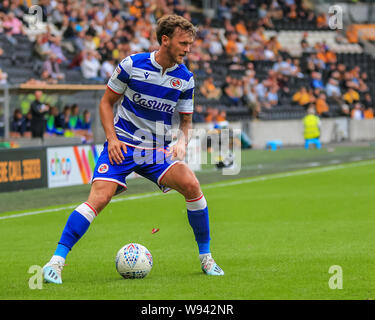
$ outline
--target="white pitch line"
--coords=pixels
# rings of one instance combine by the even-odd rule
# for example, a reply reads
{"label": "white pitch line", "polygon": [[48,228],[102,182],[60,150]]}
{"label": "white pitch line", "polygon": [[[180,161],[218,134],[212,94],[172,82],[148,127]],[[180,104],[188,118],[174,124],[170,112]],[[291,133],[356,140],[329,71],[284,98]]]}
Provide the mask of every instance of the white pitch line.
{"label": "white pitch line", "polygon": [[[238,180],[220,183],[215,183],[207,185],[203,185],[202,188],[203,190],[208,189],[232,186],[257,182],[277,179],[289,177],[305,175],[310,174],[327,172],[342,169],[356,167],[367,166],[365,165],[375,164],[375,160],[367,160],[369,161],[364,161],[346,164],[334,165],[327,167],[295,171],[291,172],[275,174],[260,177],[239,179]],[[45,213],[56,212],[64,210],[72,209],[76,207],[76,205],[71,205],[62,207],[28,212],[16,214],[0,217],[0,220],[15,218],[26,216],[35,215]],[[111,202],[117,202],[135,200],[164,195],[163,193],[156,192],[152,193],[111,199]],[[175,192],[173,189],[171,192]]]}

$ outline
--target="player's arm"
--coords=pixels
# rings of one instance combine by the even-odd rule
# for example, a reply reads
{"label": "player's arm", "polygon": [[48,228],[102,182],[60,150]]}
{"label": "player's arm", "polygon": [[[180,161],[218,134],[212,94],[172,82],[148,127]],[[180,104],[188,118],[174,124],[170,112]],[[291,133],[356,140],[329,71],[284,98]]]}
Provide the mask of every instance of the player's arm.
{"label": "player's arm", "polygon": [[192,116],[194,109],[194,80],[192,75],[186,88],[181,94],[177,103],[177,111],[179,112],[180,118],[179,134],[177,142],[172,148],[171,152],[172,154],[172,159],[176,158],[180,160],[184,160],[186,153],[186,148],[189,142],[191,133],[192,125]]}
{"label": "player's arm", "polygon": [[127,149],[125,144],[117,138],[114,126],[114,120],[113,107],[119,99],[121,95],[114,92],[107,87],[105,92],[100,102],[99,110],[100,114],[101,122],[107,139],[108,145],[108,154],[110,162],[113,165],[114,162],[120,164],[124,159],[123,150],[126,154]]}
{"label": "player's arm", "polygon": [[114,126],[114,122],[113,107],[115,104],[122,96],[125,92],[131,75],[132,61],[129,56],[121,61],[119,65],[117,66],[107,84],[107,87],[100,103],[100,114],[101,120],[106,136],[108,143],[108,151],[109,159],[111,164],[115,163],[120,164],[124,159],[123,150],[126,154],[126,145],[121,141],[117,137]]}
{"label": "player's arm", "polygon": [[191,137],[192,121],[192,113],[179,113],[180,117],[179,136],[176,144],[173,146],[172,151],[172,159],[177,159],[182,160],[185,158],[186,152],[186,148],[189,142]]}

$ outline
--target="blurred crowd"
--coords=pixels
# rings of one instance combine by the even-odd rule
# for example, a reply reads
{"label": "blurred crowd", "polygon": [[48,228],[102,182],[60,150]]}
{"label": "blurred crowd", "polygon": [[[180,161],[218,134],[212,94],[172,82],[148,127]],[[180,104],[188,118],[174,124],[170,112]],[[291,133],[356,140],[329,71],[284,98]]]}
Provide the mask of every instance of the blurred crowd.
{"label": "blurred crowd", "polygon": [[41,138],[54,136],[75,137],[80,137],[83,143],[88,143],[93,142],[93,133],[91,129],[91,113],[85,109],[81,115],[78,104],[67,105],[60,111],[57,107],[44,102],[44,96],[42,90],[37,90],[35,93],[35,100],[31,103],[30,108],[26,115],[23,115],[20,108],[15,109],[10,124],[10,138],[17,138],[23,137],[28,138]]}
{"label": "blurred crowd", "polygon": [[[207,18],[197,19],[191,14],[183,0],[95,0],[91,1],[57,0],[41,0],[37,3],[42,9],[43,21],[48,23],[46,32],[38,34],[34,40],[33,56],[42,62],[40,70],[40,79],[34,80],[49,83],[57,83],[64,80],[66,76],[63,70],[72,69],[79,70],[85,80],[95,83],[106,83],[117,65],[124,57],[137,52],[157,50],[158,46],[155,29],[157,19],[166,14],[175,13],[183,16],[198,26],[197,39],[186,59],[186,64],[201,82],[197,81],[196,96],[205,98],[209,103],[203,106],[206,115],[210,114],[207,105],[220,105],[228,107],[247,106],[255,118],[263,110],[287,104],[294,104],[306,107],[313,105],[320,116],[330,116],[330,104],[339,104],[342,115],[365,118],[372,117],[374,107],[368,86],[368,78],[366,72],[358,67],[350,68],[337,62],[336,54],[323,41],[311,47],[307,41],[307,32],[301,42],[302,52],[308,55],[307,61],[292,58],[281,46],[276,36],[266,38],[265,29],[272,29],[277,21],[297,21],[315,24],[317,28],[327,28],[329,16],[325,14],[315,14],[308,1],[298,0],[220,0],[214,19]],[[10,42],[18,41],[12,35],[23,33],[28,23],[23,17],[28,8],[23,0],[4,0],[0,5],[0,32],[5,33]],[[260,61],[272,62],[265,79],[257,75],[255,64]],[[217,74],[216,65],[227,60],[225,76]],[[299,79],[305,80],[297,92],[290,92],[290,82],[298,83]],[[254,14],[256,19],[249,19],[248,13]],[[230,72],[235,72],[238,76],[233,76]]]}

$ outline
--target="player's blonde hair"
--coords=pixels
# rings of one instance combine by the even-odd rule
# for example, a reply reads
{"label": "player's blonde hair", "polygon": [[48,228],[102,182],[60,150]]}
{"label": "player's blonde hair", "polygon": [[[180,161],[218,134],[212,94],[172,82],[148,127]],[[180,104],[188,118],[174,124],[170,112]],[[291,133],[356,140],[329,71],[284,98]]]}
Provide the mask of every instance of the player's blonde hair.
{"label": "player's blonde hair", "polygon": [[160,18],[157,22],[157,26],[156,31],[157,39],[160,45],[162,42],[162,36],[165,35],[169,37],[172,37],[176,28],[179,28],[183,30],[191,33],[194,38],[196,35],[196,30],[192,23],[183,17],[178,15],[173,14],[171,15],[166,15]]}

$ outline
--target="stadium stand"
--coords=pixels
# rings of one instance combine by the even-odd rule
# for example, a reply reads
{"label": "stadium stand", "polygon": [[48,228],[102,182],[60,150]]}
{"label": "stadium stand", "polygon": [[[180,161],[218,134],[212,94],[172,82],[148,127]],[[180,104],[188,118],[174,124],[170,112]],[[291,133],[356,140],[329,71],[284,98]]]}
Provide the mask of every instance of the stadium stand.
{"label": "stadium stand", "polygon": [[[39,21],[28,11],[32,1],[3,1],[0,7],[0,83],[10,85],[29,84],[33,85],[54,84],[104,84],[120,60],[133,53],[156,50],[158,45],[154,32],[157,19],[165,14],[174,13],[185,16],[198,27],[197,40],[186,60],[186,64],[195,75],[196,85],[195,102],[203,107],[203,113],[211,107],[226,111],[227,120],[258,118],[264,120],[298,119],[304,116],[306,108],[295,103],[292,98],[303,86],[307,88],[311,98],[310,103],[314,105],[322,92],[326,93],[328,111],[323,114],[328,117],[350,116],[356,102],[362,102],[362,113],[372,116],[366,110],[373,109],[374,91],[375,64],[373,57],[364,51],[362,45],[341,31],[333,31],[328,26],[328,15],[314,10],[311,1],[295,0],[220,0],[212,18],[203,10],[201,1],[165,0],[85,0],[81,1],[65,0],[57,1],[41,0],[37,2],[43,18]],[[76,103],[84,110],[96,105],[89,99],[93,96],[83,94]],[[217,96],[204,95],[200,89],[208,78],[217,92]],[[345,99],[353,89],[357,94],[357,98]],[[11,105],[10,115],[21,106]],[[366,94],[371,96],[364,104]],[[22,110],[25,116],[28,110]]]}

